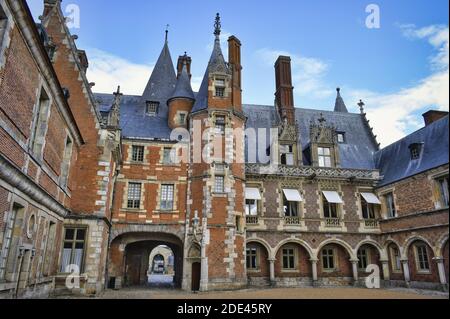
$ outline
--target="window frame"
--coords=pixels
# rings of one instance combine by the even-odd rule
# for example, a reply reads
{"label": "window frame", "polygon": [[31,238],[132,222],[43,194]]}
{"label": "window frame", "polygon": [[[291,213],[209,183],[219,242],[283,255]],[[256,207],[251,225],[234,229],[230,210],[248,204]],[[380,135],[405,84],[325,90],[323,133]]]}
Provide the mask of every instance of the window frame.
{"label": "window frame", "polygon": [[[364,248],[360,247],[357,252],[358,264],[358,269],[361,271],[365,271],[367,268],[371,263],[371,261],[369,251],[367,248]],[[365,263],[365,267],[364,265]]]}
{"label": "window frame", "polygon": [[[246,264],[247,270],[254,271],[258,271],[259,269],[259,251],[257,247],[247,247],[246,250]],[[249,263],[250,261],[250,265],[249,267]],[[253,264],[254,261],[254,266]]]}
{"label": "window frame", "polygon": [[[323,146],[318,146],[317,149],[318,162],[318,166],[322,168],[332,168],[333,166],[332,148],[331,147]],[[327,160],[329,160],[329,165],[327,165]],[[328,155],[326,150],[328,150],[329,154]]]}
{"label": "window frame", "polygon": [[368,203],[363,197],[364,196],[360,196],[360,200],[362,217],[365,220],[376,220],[376,213],[375,204]]}
{"label": "window frame", "polygon": [[[88,240],[88,232],[89,230],[87,226],[75,226],[69,225],[64,227],[64,233],[62,242],[61,263],[59,269],[59,273],[64,274],[69,274],[62,269],[63,265],[62,260],[65,248],[65,243],[72,243],[71,252],[71,256],[68,265],[72,265],[74,261],[76,246],[79,242],[83,244],[83,250],[82,257],[80,261],[81,265],[79,265],[80,269],[80,274],[84,272],[85,266],[85,262]],[[74,230],[74,234],[72,239],[66,239],[68,229],[69,230]],[[80,230],[85,231],[83,240],[77,238],[78,232]]]}
{"label": "window frame", "polygon": [[[340,219],[340,213],[339,204],[335,203],[330,203],[322,193],[322,207],[323,215],[325,219]],[[333,208],[334,206],[335,217],[333,217],[331,213],[333,212]],[[331,216],[326,216],[326,212],[330,215]],[[328,210],[327,208],[328,206]]]}
{"label": "window frame", "polygon": [[225,134],[226,126],[226,116],[224,115],[217,115],[214,122],[215,128],[216,133],[219,133],[223,135]]}
{"label": "window frame", "polygon": [[145,146],[141,145],[132,145],[131,156],[131,161],[135,163],[144,163],[145,153]]}
{"label": "window frame", "polygon": [[[334,272],[338,269],[337,267],[336,256],[336,252],[335,248],[322,248],[321,252],[322,270],[325,272]],[[330,257],[333,264],[333,267],[329,267]],[[327,262],[325,262],[325,258],[327,258]],[[323,253],[327,252],[326,253],[326,254]]]}
{"label": "window frame", "polygon": [[[246,216],[259,216],[260,214],[260,200],[252,199],[245,199],[245,212]],[[251,209],[253,205],[256,209],[256,214],[251,214],[252,210]],[[249,204],[250,200],[254,202],[254,204]]]}
{"label": "window frame", "polygon": [[280,161],[281,165],[291,166],[295,166],[295,161],[294,146],[290,144],[280,145]]}
{"label": "window frame", "polygon": [[[297,270],[297,251],[298,250],[294,247],[289,246],[287,247],[283,247],[281,253],[282,259],[281,261],[282,271],[293,271]],[[286,262],[288,263],[286,265],[285,261]]]}
{"label": "window frame", "polygon": [[49,125],[49,121],[51,114],[52,102],[51,98],[46,89],[42,85],[38,99],[37,104],[34,108],[33,113],[33,118],[31,134],[29,140],[28,147],[29,151],[35,160],[39,162],[43,160],[44,155],[44,151],[46,143],[46,138],[48,131]]}
{"label": "window frame", "polygon": [[[225,98],[226,96],[226,79],[224,78],[216,78],[214,81],[214,97],[219,98]],[[219,93],[220,91],[220,95]]]}
{"label": "window frame", "polygon": [[437,185],[438,194],[439,196],[438,200],[441,207],[442,208],[448,208],[450,203],[449,204],[450,199],[449,188],[449,175],[444,175],[446,176],[441,176],[436,178],[435,181]]}
{"label": "window frame", "polygon": [[145,112],[147,116],[150,116],[155,117],[158,113],[160,105],[160,102],[156,101],[146,101],[146,107]]}
{"label": "window frame", "polygon": [[[402,266],[400,249],[397,247],[391,246],[390,249],[391,264],[392,272],[395,273],[402,273]],[[396,267],[399,266],[398,268]],[[398,261],[398,265],[397,263]]]}
{"label": "window frame", "polygon": [[163,211],[169,212],[174,210],[175,206],[175,185],[173,184],[161,184],[160,205],[160,210]]}
{"label": "window frame", "polygon": [[[346,144],[346,133],[344,132],[337,132],[337,140],[338,144]],[[342,141],[340,138],[342,135]]]}
{"label": "window frame", "polygon": [[397,212],[397,210],[395,204],[394,192],[392,191],[382,195],[384,200],[384,206],[386,210],[386,216],[389,220],[390,219],[398,217]]}
{"label": "window frame", "polygon": [[283,217],[300,217],[300,203],[298,202],[292,201],[288,201],[284,192],[282,192],[283,200]]}
{"label": "window frame", "polygon": [[[416,269],[418,273],[425,274],[431,274],[431,265],[428,250],[428,246],[424,243],[416,243],[414,245],[415,259]],[[426,268],[421,267],[426,265]]]}
{"label": "window frame", "polygon": [[[139,209],[141,208],[142,200],[142,189],[143,183],[139,182],[130,182],[128,183],[127,196],[127,209]],[[137,189],[132,190],[133,187],[138,187],[139,193],[139,199],[137,199],[137,195],[138,193]]]}
{"label": "window frame", "polygon": [[[214,178],[214,193],[219,194],[224,194],[225,192],[225,176],[223,175],[216,175]],[[219,180],[223,181],[220,183],[218,183]],[[220,186],[220,188],[217,187]]]}
{"label": "window frame", "polygon": [[162,164],[165,166],[171,166],[175,165],[175,162],[172,156],[173,149],[169,147],[164,147],[163,149]]}

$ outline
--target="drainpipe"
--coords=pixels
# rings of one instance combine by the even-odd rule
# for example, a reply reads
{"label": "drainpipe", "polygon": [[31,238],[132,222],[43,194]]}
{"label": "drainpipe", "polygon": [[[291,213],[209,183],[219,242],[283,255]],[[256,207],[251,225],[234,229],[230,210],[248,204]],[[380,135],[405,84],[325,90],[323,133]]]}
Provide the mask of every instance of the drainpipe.
{"label": "drainpipe", "polygon": [[14,296],[16,300],[18,296],[19,284],[20,286],[21,273],[22,269],[25,250],[23,247],[20,247],[19,250],[19,265],[17,278],[16,283],[15,291]]}

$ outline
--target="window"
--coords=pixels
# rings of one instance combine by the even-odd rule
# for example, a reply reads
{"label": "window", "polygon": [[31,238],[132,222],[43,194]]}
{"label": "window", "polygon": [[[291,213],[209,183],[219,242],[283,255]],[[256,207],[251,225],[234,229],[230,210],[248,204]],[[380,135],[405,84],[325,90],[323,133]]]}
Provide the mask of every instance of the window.
{"label": "window", "polygon": [[449,205],[449,178],[450,177],[446,176],[438,179],[437,180],[439,194],[440,206],[443,207],[448,207]]}
{"label": "window", "polygon": [[365,270],[369,264],[368,256],[368,252],[367,249],[362,248],[358,250],[357,258],[358,256],[358,268],[362,270]]}
{"label": "window", "polygon": [[329,148],[318,147],[318,157],[319,167],[332,167],[331,154],[331,149]]}
{"label": "window", "polygon": [[246,216],[257,216],[258,214],[258,201],[253,199],[246,199],[246,206],[245,210],[246,212]]}
{"label": "window", "polygon": [[166,165],[173,165],[174,163],[172,156],[172,149],[170,148],[164,148],[163,153],[163,164]]}
{"label": "window", "polygon": [[345,133],[339,132],[341,133],[337,133],[337,139],[338,143],[343,144],[346,142]]}
{"label": "window", "polygon": [[141,192],[142,184],[140,183],[129,183],[128,188],[128,202],[127,207],[131,209],[138,209],[140,208],[141,200]]}
{"label": "window", "polygon": [[376,205],[368,203],[361,195],[361,199],[362,215],[364,219],[367,219],[371,220],[375,219],[375,206]]}
{"label": "window", "polygon": [[283,194],[283,202],[284,216],[287,217],[298,217],[298,208],[299,204],[298,202],[288,201],[285,194],[284,196]]}
{"label": "window", "polygon": [[411,158],[411,160],[416,160],[420,158],[423,144],[419,143],[414,143],[409,146]]}
{"label": "window", "polygon": [[83,271],[83,262],[85,245],[86,233],[87,232],[85,228],[66,228],[65,232],[62,255],[60,272],[64,273],[69,272],[68,266],[75,265],[79,267],[80,273]]}
{"label": "window", "polygon": [[401,272],[401,258],[399,249],[395,247],[391,247],[391,253],[392,267],[394,272]]}
{"label": "window", "polygon": [[144,146],[132,146],[132,161],[135,162],[141,162],[141,164],[144,160],[144,153],[145,149]]}
{"label": "window", "polygon": [[291,145],[281,145],[280,147],[281,161],[281,165],[285,165],[292,166],[294,165],[294,161],[293,146]]}
{"label": "window", "polygon": [[37,106],[35,115],[33,133],[31,137],[30,149],[34,156],[38,159],[42,159],[43,151],[44,144],[47,131],[49,114],[50,110],[50,101],[45,91],[42,89],[41,95]]}
{"label": "window", "polygon": [[323,205],[324,217],[327,218],[339,218],[338,213],[338,208],[337,203],[331,203],[324,197],[326,196],[322,196],[323,200]]}
{"label": "window", "polygon": [[158,111],[159,106],[159,102],[151,101],[147,101],[146,104],[146,114],[150,116],[156,116],[156,115]]}
{"label": "window", "polygon": [[225,116],[217,116],[215,121],[215,125],[216,131],[220,133],[220,134],[224,134],[225,133],[225,129],[226,123]]}
{"label": "window", "polygon": [[415,244],[416,252],[416,262],[418,271],[426,272],[430,272],[430,267],[427,249],[427,246],[424,244],[417,244],[416,246]]}
{"label": "window", "polygon": [[179,123],[183,125],[184,124],[186,123],[186,114],[184,113],[180,113],[179,116]]}
{"label": "window", "polygon": [[224,97],[225,95],[225,80],[223,79],[216,79],[215,82],[215,96],[218,97]]}
{"label": "window", "polygon": [[295,265],[295,252],[293,248],[286,248],[282,250],[283,258],[283,269],[292,270],[296,268]]}
{"label": "window", "polygon": [[323,269],[326,270],[330,271],[335,270],[335,264],[334,253],[334,249],[330,248],[328,248],[322,250],[322,257]]}
{"label": "window", "polygon": [[72,141],[69,136],[68,138],[67,136],[63,160],[62,164],[60,181],[61,179],[61,185],[62,189],[67,187],[70,169],[70,165],[72,156]]}
{"label": "window", "polygon": [[47,238],[43,262],[44,261],[43,267],[43,271],[42,272],[45,277],[49,276],[51,272],[51,267],[53,259],[56,233],[56,224],[50,221]]}
{"label": "window", "polygon": [[224,176],[216,176],[215,179],[215,187],[214,189],[215,193],[224,193]]}
{"label": "window", "polygon": [[388,218],[395,218],[396,216],[396,211],[395,204],[394,200],[393,193],[389,193],[385,195],[384,196],[385,202],[385,206],[387,213]]}
{"label": "window", "polygon": [[[14,236],[14,230],[21,226],[16,224],[20,224],[20,220],[23,216],[24,211],[23,207],[18,204],[14,204],[12,210],[7,219],[6,224],[2,246],[0,246],[2,248],[0,256],[0,280],[4,279],[6,275],[7,269],[12,270],[9,272],[13,273],[14,269],[11,268],[14,267],[15,252],[14,248],[18,245],[18,240],[17,236]],[[20,233],[20,227],[18,232]]]}
{"label": "window", "polygon": [[164,210],[169,211],[173,210],[174,204],[174,185],[162,185],[161,188],[161,202],[160,206],[161,210]]}
{"label": "window", "polygon": [[258,264],[257,259],[258,261],[257,254],[257,248],[247,248],[246,253],[246,259],[247,269],[252,269],[254,270],[258,268]]}

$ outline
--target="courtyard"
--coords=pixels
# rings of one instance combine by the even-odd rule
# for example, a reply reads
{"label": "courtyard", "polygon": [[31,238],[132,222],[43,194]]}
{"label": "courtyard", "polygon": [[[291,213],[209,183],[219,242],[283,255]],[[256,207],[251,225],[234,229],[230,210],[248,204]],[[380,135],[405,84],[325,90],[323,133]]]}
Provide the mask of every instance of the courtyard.
{"label": "courtyard", "polygon": [[398,289],[371,289],[349,288],[290,288],[256,289],[249,289],[237,291],[211,292],[203,293],[187,293],[183,291],[174,289],[129,288],[120,290],[107,290],[98,297],[100,299],[195,299],[199,300],[204,299],[218,299],[222,300],[233,299],[449,299],[448,293],[433,291],[418,290],[397,288]]}

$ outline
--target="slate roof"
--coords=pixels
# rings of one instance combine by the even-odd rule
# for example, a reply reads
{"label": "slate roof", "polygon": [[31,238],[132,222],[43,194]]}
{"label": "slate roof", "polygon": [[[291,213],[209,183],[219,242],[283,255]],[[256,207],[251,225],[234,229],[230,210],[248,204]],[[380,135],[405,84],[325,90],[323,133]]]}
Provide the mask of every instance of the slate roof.
{"label": "slate roof", "polygon": [[[386,147],[375,154],[375,158],[376,167],[380,169],[380,173],[384,178],[380,186],[383,186],[418,174],[433,168],[443,165],[448,164],[449,160],[449,115],[407,136],[401,140]],[[411,160],[411,155],[409,146],[415,143],[423,143],[421,157],[417,160]]]}
{"label": "slate roof", "polygon": [[182,71],[176,83],[176,86],[174,91],[171,95],[170,99],[179,98],[187,98],[193,100],[195,100],[195,96],[191,86],[191,83],[186,64],[184,64],[183,67]]}
{"label": "slate roof", "polygon": [[[327,120],[327,124],[336,127],[337,131],[344,133],[346,142],[339,145],[341,164],[342,168],[367,169],[375,169],[375,165],[373,157],[378,148],[377,144],[372,134],[368,128],[365,118],[362,114],[344,113],[319,110],[296,108],[296,121],[298,122],[300,139],[304,151],[307,150],[310,144],[310,123],[318,120],[321,115]],[[243,105],[244,112],[248,118],[247,124],[247,128],[270,128],[276,125],[278,120],[277,113],[274,106],[256,105]],[[305,157],[305,165],[310,165],[307,155]]]}
{"label": "slate roof", "polygon": [[206,70],[198,93],[196,97],[196,100],[192,110],[192,112],[202,111],[208,107],[208,96],[209,78],[209,74],[214,72],[218,72],[227,73],[229,72],[226,62],[221,49],[220,40],[219,36],[216,36],[212,53]]}

